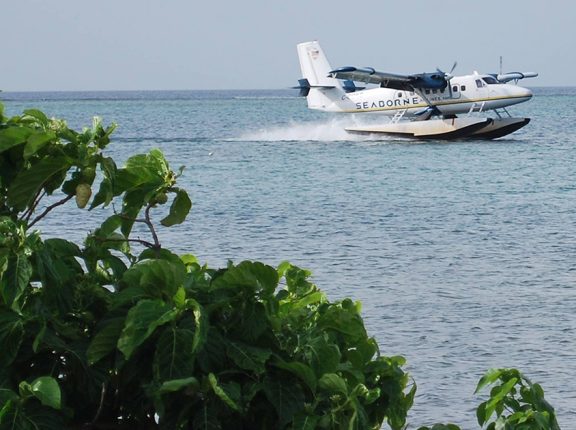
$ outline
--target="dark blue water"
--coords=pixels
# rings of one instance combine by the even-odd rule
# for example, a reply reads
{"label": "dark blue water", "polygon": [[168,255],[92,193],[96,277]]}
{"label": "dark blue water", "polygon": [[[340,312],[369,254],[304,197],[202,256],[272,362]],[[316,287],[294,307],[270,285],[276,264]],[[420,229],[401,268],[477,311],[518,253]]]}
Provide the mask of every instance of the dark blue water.
{"label": "dark blue water", "polygon": [[[406,356],[409,370],[418,384],[418,394],[411,418],[411,428],[438,421],[452,421],[468,429],[477,428],[474,410],[481,399],[473,394],[476,381],[490,367],[517,367],[542,385],[558,413],[561,426],[568,429],[576,419],[576,314],[576,159],[576,88],[539,88],[533,100],[509,110],[515,115],[532,117],[532,122],[520,131],[497,141],[417,142],[393,139],[372,140],[348,136],[343,130],[354,118],[307,111],[304,99],[295,98],[293,91],[114,92],[110,93],[0,93],[10,115],[35,106],[53,116],[66,118],[72,127],[90,126],[93,114],[119,125],[109,154],[120,159],[155,148],[163,150],[174,169],[187,166],[179,183],[189,190],[195,204],[185,225],[159,232],[162,243],[181,252],[193,253],[212,266],[222,266],[229,260],[257,259],[275,265],[286,259],[313,271],[315,282],[333,299],[352,297],[363,302],[363,312],[370,333],[376,337],[384,354]],[[71,206],[40,226],[47,235],[58,234],[65,226],[73,240],[81,241],[85,231],[95,227],[99,213],[86,220]]]}

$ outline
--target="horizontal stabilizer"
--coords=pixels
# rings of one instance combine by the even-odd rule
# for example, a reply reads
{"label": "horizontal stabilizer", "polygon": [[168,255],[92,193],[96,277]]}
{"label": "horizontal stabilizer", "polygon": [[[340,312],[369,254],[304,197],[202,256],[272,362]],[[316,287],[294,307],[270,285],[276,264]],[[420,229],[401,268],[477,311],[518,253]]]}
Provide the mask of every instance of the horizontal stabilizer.
{"label": "horizontal stabilizer", "polygon": [[292,89],[298,89],[300,90],[299,95],[301,97],[307,97],[309,93],[311,88],[318,88],[331,89],[335,88],[335,86],[325,85],[310,85],[308,79],[304,78],[298,80],[299,84],[298,86],[292,87]]}

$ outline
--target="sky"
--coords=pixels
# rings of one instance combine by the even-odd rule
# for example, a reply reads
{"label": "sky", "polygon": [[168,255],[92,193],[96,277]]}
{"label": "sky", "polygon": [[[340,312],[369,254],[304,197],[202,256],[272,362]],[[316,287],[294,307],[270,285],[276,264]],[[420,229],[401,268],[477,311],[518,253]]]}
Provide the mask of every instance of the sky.
{"label": "sky", "polygon": [[433,71],[438,67],[447,71],[456,60],[458,65],[454,74],[467,74],[473,71],[492,73],[499,71],[499,57],[503,56],[504,71],[537,71],[541,76],[523,84],[527,86],[576,86],[576,2],[569,0],[492,0],[474,1],[464,0],[347,2],[335,0],[210,0],[206,1],[192,0],[4,0],[0,8],[0,30],[2,34],[2,47],[0,51],[0,90],[9,91],[245,89],[280,89],[295,85],[301,76],[296,51],[296,43],[313,40],[320,42],[332,66],[368,66],[391,73],[415,73]]}

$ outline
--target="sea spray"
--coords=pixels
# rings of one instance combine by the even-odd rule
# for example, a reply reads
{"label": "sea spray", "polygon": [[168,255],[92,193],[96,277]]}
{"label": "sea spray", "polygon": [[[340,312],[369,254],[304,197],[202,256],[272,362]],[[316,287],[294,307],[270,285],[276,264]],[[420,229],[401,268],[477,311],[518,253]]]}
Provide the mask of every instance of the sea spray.
{"label": "sea spray", "polygon": [[285,125],[259,129],[259,130],[247,132],[232,140],[244,141],[269,142],[294,141],[316,141],[320,142],[341,141],[388,141],[391,139],[385,136],[363,135],[357,135],[348,132],[344,129],[357,124],[356,118],[351,117],[344,117],[340,118],[332,118],[328,120],[319,122],[293,122]]}

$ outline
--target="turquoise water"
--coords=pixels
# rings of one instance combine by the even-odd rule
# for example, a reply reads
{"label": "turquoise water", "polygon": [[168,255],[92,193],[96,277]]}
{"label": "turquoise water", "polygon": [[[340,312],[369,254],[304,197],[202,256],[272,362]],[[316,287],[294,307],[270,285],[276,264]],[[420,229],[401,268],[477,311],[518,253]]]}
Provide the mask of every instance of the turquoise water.
{"label": "turquoise water", "polygon": [[[506,138],[494,141],[418,142],[394,139],[351,138],[341,129],[357,119],[308,111],[303,99],[295,98],[292,91],[251,91],[68,93],[0,93],[10,115],[31,107],[43,109],[51,116],[66,118],[72,127],[90,125],[93,114],[120,124],[109,152],[119,159],[154,148],[162,149],[173,167],[187,166],[179,183],[189,191],[195,204],[186,224],[160,233],[161,242],[181,252],[191,252],[212,266],[223,266],[227,260],[257,259],[275,265],[286,259],[313,271],[315,282],[333,299],[352,297],[361,301],[368,331],[377,338],[384,355],[402,354],[408,359],[408,369],[418,384],[418,393],[411,417],[411,428],[438,421],[452,421],[467,429],[477,428],[474,410],[481,399],[472,394],[478,379],[489,367],[517,367],[542,384],[551,403],[556,407],[562,428],[569,428],[576,419],[576,341],[576,160],[576,88],[540,88],[532,101],[510,109],[514,115],[532,117],[530,125]],[[40,228],[49,236],[66,228],[71,239],[81,242],[85,232],[96,224],[79,216],[78,208],[58,212]]]}

